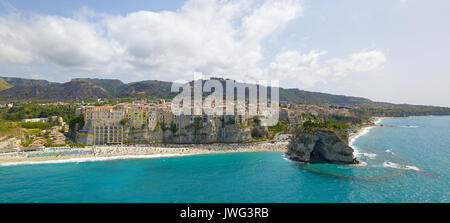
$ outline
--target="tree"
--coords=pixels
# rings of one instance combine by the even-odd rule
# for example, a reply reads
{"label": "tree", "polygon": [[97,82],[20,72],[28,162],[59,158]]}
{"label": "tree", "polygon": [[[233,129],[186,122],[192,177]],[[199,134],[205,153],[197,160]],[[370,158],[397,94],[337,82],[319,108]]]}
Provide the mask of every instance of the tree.
{"label": "tree", "polygon": [[201,117],[197,117],[195,118],[194,118],[193,122],[187,126],[186,125],[186,129],[193,129],[194,131],[194,138],[195,136],[194,140],[196,144],[198,140],[199,129],[200,131],[203,127],[202,123],[202,119]]}
{"label": "tree", "polygon": [[52,125],[52,124],[48,122],[35,122],[37,123],[29,122],[24,122],[20,124],[22,128],[31,129],[47,129],[53,126]]}
{"label": "tree", "polygon": [[264,137],[266,133],[264,129],[265,128],[263,128],[259,126],[255,126],[252,130],[251,132],[251,136],[254,138],[260,138]]}
{"label": "tree", "polygon": [[164,132],[169,128],[167,128],[165,123],[163,122],[161,122],[160,125],[162,131]]}
{"label": "tree", "polygon": [[[75,128],[82,129],[85,123],[84,116],[80,115],[82,116],[74,117],[69,121],[69,129],[73,132],[74,132],[78,129]],[[78,123],[78,128],[77,126]]]}
{"label": "tree", "polygon": [[333,119],[328,119],[326,122],[320,121],[315,122],[309,121],[304,122],[303,125],[304,128],[321,128],[338,129],[344,129],[349,128],[348,123],[346,122],[340,121]]}
{"label": "tree", "polygon": [[175,123],[172,122],[170,128],[172,133],[175,134],[178,130],[178,129]]}
{"label": "tree", "polygon": [[283,120],[279,120],[277,124],[274,126],[269,127],[269,130],[275,133],[282,132],[287,132],[289,129],[289,123],[287,121]]}
{"label": "tree", "polygon": [[226,125],[232,125],[236,123],[235,118],[236,117],[233,116],[229,117],[226,123]]}
{"label": "tree", "polygon": [[254,117],[253,120],[256,125],[260,125],[261,121],[258,117]]}

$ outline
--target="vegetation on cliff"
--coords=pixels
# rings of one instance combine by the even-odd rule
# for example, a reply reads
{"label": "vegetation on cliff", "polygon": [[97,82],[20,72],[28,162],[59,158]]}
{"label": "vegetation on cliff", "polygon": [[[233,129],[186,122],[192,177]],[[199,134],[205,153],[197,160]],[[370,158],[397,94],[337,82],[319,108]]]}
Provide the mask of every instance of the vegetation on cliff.
{"label": "vegetation on cliff", "polygon": [[76,106],[72,104],[60,105],[41,105],[37,103],[16,103],[13,108],[5,109],[0,110],[0,120],[21,121],[22,119],[37,118],[45,118],[53,116],[57,116],[61,117],[65,120],[70,120],[75,114]]}
{"label": "vegetation on cliff", "polygon": [[12,85],[7,82],[2,78],[0,78],[0,92],[2,91],[13,87],[13,85]]}
{"label": "vegetation on cliff", "polygon": [[398,117],[417,116],[440,115],[450,115],[450,108],[442,107],[431,106],[411,105],[404,104],[402,105],[397,105],[382,103],[374,103],[376,104],[360,106],[356,110],[355,108],[355,112],[360,115],[370,116],[387,117]]}
{"label": "vegetation on cliff", "polygon": [[47,129],[53,126],[52,123],[46,122],[41,123],[41,122],[34,123],[32,122],[23,122],[19,124],[22,128],[29,129],[40,129],[42,130]]}
{"label": "vegetation on cliff", "polygon": [[307,121],[303,123],[303,127],[306,128],[320,128],[337,129],[345,129],[349,128],[349,126],[347,122],[340,121],[333,119],[328,119],[328,120],[321,122],[319,122]]}
{"label": "vegetation on cliff", "polygon": [[69,128],[72,133],[73,133],[78,129],[82,129],[85,123],[84,116],[82,115],[77,117],[77,116],[72,117],[69,122]]}
{"label": "vegetation on cliff", "polygon": [[9,147],[14,147],[19,145],[25,137],[24,136],[24,132],[18,123],[10,121],[6,121],[2,120],[0,122],[0,152],[10,151],[12,149]]}

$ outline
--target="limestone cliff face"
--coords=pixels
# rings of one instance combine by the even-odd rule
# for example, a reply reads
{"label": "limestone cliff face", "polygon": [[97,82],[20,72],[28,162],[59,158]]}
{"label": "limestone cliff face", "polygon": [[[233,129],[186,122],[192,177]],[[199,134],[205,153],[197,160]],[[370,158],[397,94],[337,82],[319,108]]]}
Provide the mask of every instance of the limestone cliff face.
{"label": "limestone cliff face", "polygon": [[334,132],[330,130],[321,130],[305,130],[300,132],[293,138],[288,147],[287,156],[291,159],[297,161],[305,162],[324,161],[340,163],[353,164],[359,163],[353,155],[353,149],[348,144],[348,137],[344,136],[339,136]]}
{"label": "limestone cliff face", "polygon": [[[99,145],[108,144],[111,138],[116,142],[120,142],[120,138],[125,143],[139,144],[158,143],[183,144],[200,144],[223,143],[234,143],[249,142],[252,138],[253,133],[252,129],[257,128],[253,125],[224,124],[224,120],[216,119],[214,121],[195,123],[182,123],[174,129],[167,124],[163,127],[159,124],[150,127],[146,124],[139,127],[135,127],[128,124],[123,125],[118,122],[113,122],[97,120],[91,120],[86,122],[82,129],[77,132],[76,141],[89,145]],[[266,132],[266,128],[261,128],[258,132],[263,136]]]}
{"label": "limestone cliff face", "polygon": [[12,151],[13,149],[14,148],[19,147],[21,144],[25,139],[23,131],[19,128],[14,128],[16,129],[10,129],[6,131],[0,133],[0,152]]}
{"label": "limestone cliff face", "polygon": [[0,140],[0,151],[4,151],[2,150],[8,151],[10,149],[20,146],[22,141],[20,137],[14,137],[10,138],[4,139],[2,137]]}

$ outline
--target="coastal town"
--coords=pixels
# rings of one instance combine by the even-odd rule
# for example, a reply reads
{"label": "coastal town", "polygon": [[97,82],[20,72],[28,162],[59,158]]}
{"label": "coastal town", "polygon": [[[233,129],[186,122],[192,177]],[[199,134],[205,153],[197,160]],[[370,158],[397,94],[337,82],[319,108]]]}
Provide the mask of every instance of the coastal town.
{"label": "coastal town", "polygon": [[[0,203],[56,204],[27,209],[19,205],[4,205],[1,210],[8,216],[14,213],[4,209],[10,207],[35,218],[55,213],[63,216],[87,218],[91,212],[104,218],[113,211],[123,217],[143,215],[151,221],[162,219],[169,222],[277,222],[280,217],[302,221],[305,215],[336,220],[358,213],[364,216],[389,216],[384,209],[407,203],[450,203],[450,92],[449,41],[450,1],[392,0],[388,1],[232,0],[119,1],[115,0],[44,0],[40,1],[0,0]],[[343,210],[344,203],[364,206],[368,203],[380,203],[375,210],[368,207],[367,214],[355,209]],[[327,205],[312,205],[319,203],[337,203],[336,215],[331,215]],[[126,207],[111,207],[118,203],[130,204],[130,214],[126,214]],[[106,215],[98,207],[100,203],[115,204],[106,206]],[[139,210],[139,203],[153,204]],[[57,204],[90,203],[86,206]],[[414,216],[394,210],[395,215]],[[311,205],[319,213],[307,211]],[[437,215],[426,213],[426,219]]]}
{"label": "coastal town", "polygon": [[[251,115],[248,110],[248,104],[244,106],[247,110],[244,114],[226,115],[208,115],[204,113],[200,115],[175,115],[172,111],[172,101],[163,99],[151,100],[133,100],[129,102],[113,103],[109,104],[107,99],[98,99],[92,102],[82,102],[75,104],[74,113],[70,121],[58,116],[36,117],[19,120],[23,130],[23,137],[10,137],[3,141],[0,159],[9,160],[31,160],[64,159],[72,157],[153,154],[183,154],[236,151],[286,151],[293,130],[307,123],[326,123],[328,119],[340,124],[339,128],[351,129],[354,122],[359,120],[348,107],[305,105],[299,105],[281,102],[279,109],[279,120],[277,126],[265,127],[260,124],[261,120],[267,117],[260,113]],[[66,102],[53,102],[49,104],[41,103],[36,106],[68,106]],[[234,110],[239,109],[237,102]]]}
{"label": "coastal town", "polygon": [[[230,152],[283,151],[290,159],[303,162],[323,161],[350,164],[359,164],[350,142],[363,128],[375,125],[375,117],[402,117],[414,115],[444,115],[450,113],[450,109],[430,106],[399,105],[373,102],[368,99],[309,92],[292,89],[279,89],[280,99],[275,103],[267,101],[265,107],[250,100],[250,92],[245,97],[228,100],[228,95],[203,94],[199,104],[196,100],[176,101],[175,95],[170,92],[170,82],[148,81],[126,84],[118,80],[98,79],[74,79],[66,85],[76,97],[64,100],[49,99],[47,95],[44,100],[25,100],[3,95],[0,110],[0,163],[44,161],[93,158],[98,159],[137,156],[161,156]],[[36,88],[36,92],[43,92],[48,82],[16,78],[6,78],[9,82],[18,85],[10,89]],[[219,84],[227,84],[230,80],[219,78],[209,79]],[[230,81],[237,86],[249,89],[255,86]],[[57,92],[50,94],[55,95],[65,93],[59,90],[60,85],[55,84]],[[189,82],[191,87],[209,80]],[[269,125],[265,125],[274,115],[276,122]],[[105,92],[111,92],[109,96],[101,97]],[[211,104],[203,104],[203,100]]]}

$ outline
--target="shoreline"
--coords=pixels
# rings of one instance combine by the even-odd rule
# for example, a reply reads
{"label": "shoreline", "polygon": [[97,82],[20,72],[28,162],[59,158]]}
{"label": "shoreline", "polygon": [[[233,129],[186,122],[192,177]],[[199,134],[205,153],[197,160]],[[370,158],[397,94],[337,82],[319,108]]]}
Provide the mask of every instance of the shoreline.
{"label": "shoreline", "polygon": [[379,126],[379,123],[385,118],[383,117],[374,117],[371,119],[371,123],[366,124],[358,127],[350,133],[349,138],[349,146],[354,150],[353,154],[355,157],[356,158],[360,158],[361,155],[368,156],[372,155],[371,154],[367,154],[361,153],[357,147],[355,145],[354,147],[354,142],[360,137],[365,135],[368,134],[373,127]]}
{"label": "shoreline", "polygon": [[[133,147],[129,146],[113,147],[101,146],[103,147],[93,147],[90,149],[80,149],[76,151],[88,151],[92,154],[74,155],[47,156],[37,157],[29,157],[30,154],[17,153],[10,156],[6,155],[0,155],[0,167],[5,166],[44,164],[72,163],[105,161],[135,159],[147,159],[156,158],[175,157],[195,155],[232,153],[251,152],[286,152],[288,142],[277,142],[273,143],[269,142],[260,142],[256,143],[234,144],[219,144],[197,145],[193,145],[190,147],[180,147],[176,148],[166,147]],[[30,153],[35,154],[45,153],[45,152]],[[67,150],[64,152],[71,151],[72,150]]]}
{"label": "shoreline", "polygon": [[[97,146],[80,149],[54,150],[47,150],[38,152],[24,153],[20,153],[0,154],[0,167],[5,166],[44,164],[73,163],[119,160],[134,159],[145,159],[171,157],[176,157],[192,155],[217,154],[229,153],[252,152],[286,152],[289,141],[274,142],[266,141],[264,142],[221,144],[176,145],[140,146]],[[364,156],[369,156],[372,154],[367,154],[361,153],[357,147],[353,145],[355,140],[369,132],[371,128],[377,126],[384,117],[373,117],[369,123],[365,125],[359,126],[350,133],[348,138],[349,146],[354,150],[353,155],[357,158]],[[40,156],[38,154],[56,153],[60,155]],[[77,152],[82,154],[70,154],[73,152]]]}

